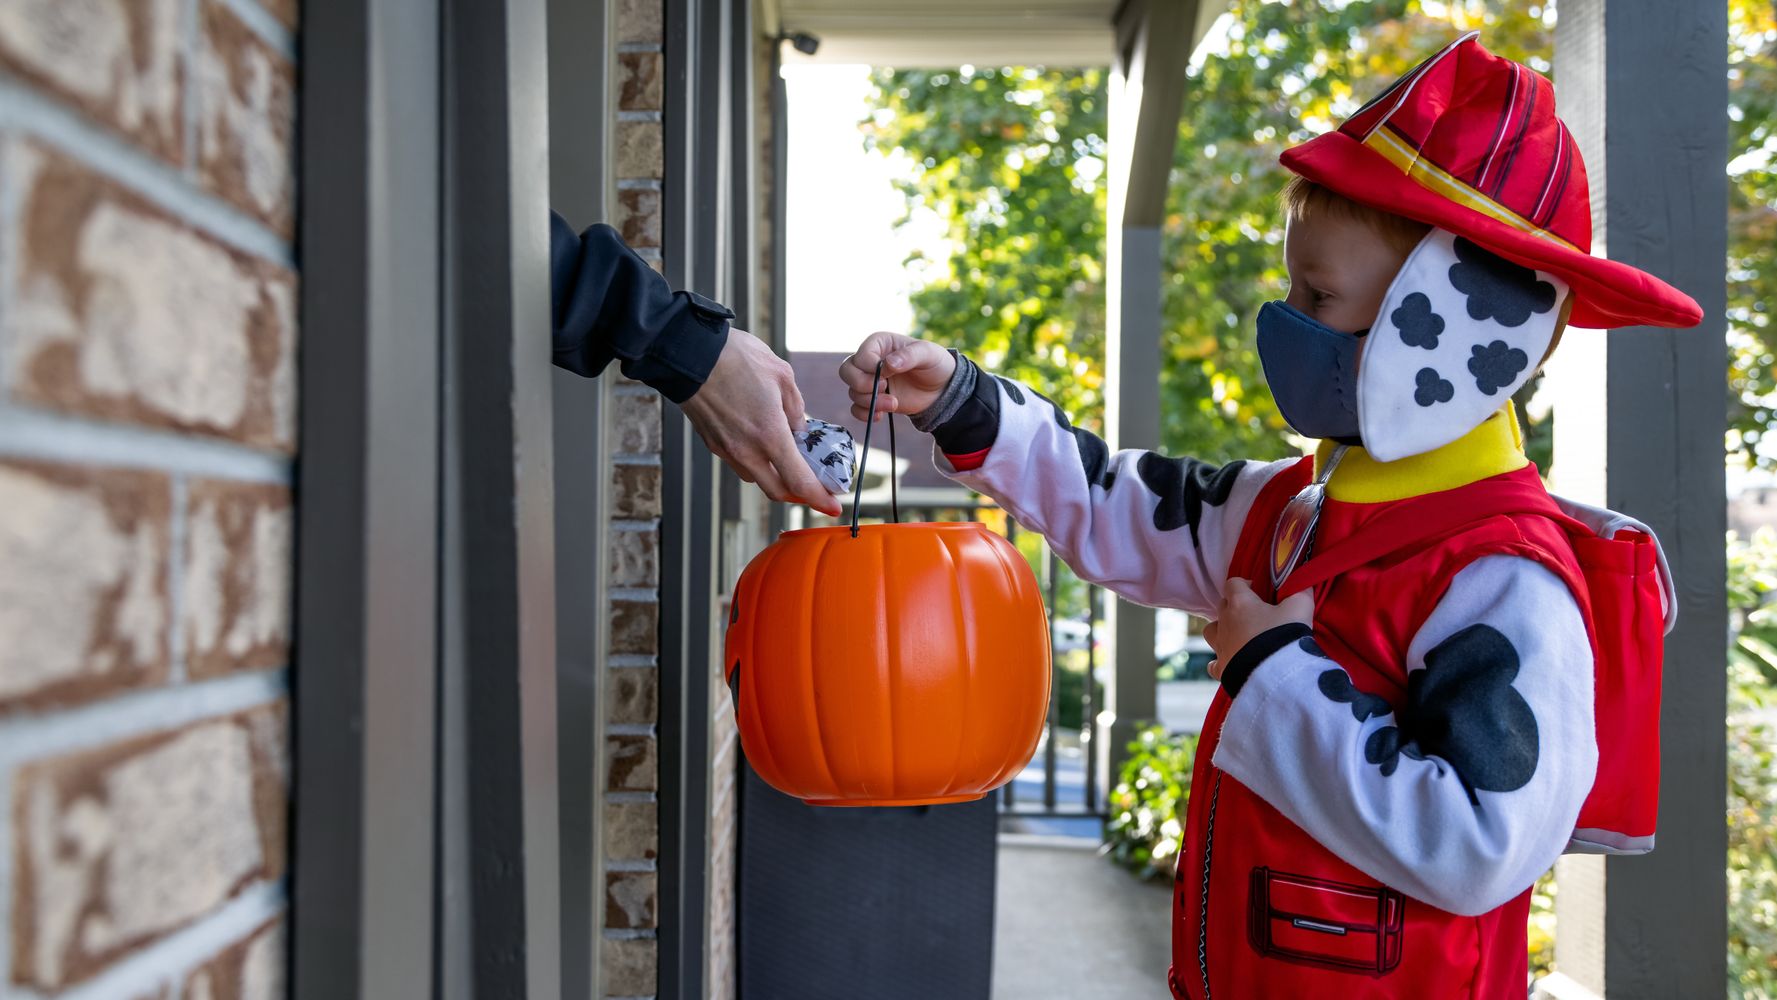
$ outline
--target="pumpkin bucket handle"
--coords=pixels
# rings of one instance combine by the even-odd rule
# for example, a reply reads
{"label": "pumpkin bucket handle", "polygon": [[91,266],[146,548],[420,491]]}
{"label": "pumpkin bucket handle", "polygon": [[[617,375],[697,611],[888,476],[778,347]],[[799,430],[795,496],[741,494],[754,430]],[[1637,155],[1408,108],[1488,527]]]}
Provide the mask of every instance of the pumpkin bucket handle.
{"label": "pumpkin bucket handle", "polygon": [[[860,459],[853,505],[852,522],[850,528],[851,537],[856,538],[859,532],[859,520],[863,482],[863,472],[867,465],[870,447],[870,439],[875,417],[879,387],[885,383],[882,377],[883,362],[879,361],[875,371],[869,412],[865,425],[862,455]],[[888,425],[890,458],[889,463],[889,475],[891,495],[891,516],[894,523],[899,523],[898,502],[898,471],[895,466],[896,452],[894,414],[890,412],[885,414]]]}

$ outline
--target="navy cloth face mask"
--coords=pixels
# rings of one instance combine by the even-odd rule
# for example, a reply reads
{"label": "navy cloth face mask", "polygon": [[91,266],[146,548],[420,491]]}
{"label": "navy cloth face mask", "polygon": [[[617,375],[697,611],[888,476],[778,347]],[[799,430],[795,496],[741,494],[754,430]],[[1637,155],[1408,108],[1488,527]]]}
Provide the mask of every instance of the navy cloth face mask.
{"label": "navy cloth face mask", "polygon": [[1362,335],[1335,331],[1279,300],[1263,304],[1256,318],[1257,346],[1264,373],[1280,412],[1293,429],[1305,437],[1331,439],[1348,444],[1359,444],[1360,427],[1356,410],[1357,392],[1357,348]]}

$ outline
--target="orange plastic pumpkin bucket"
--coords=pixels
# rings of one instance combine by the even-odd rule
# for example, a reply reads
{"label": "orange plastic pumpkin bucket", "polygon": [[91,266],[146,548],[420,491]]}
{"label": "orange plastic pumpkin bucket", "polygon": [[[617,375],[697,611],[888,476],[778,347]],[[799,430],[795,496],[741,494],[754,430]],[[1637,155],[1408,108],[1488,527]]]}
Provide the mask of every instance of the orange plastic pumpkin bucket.
{"label": "orange plastic pumpkin bucket", "polygon": [[725,664],[747,759],[764,780],[787,794],[821,805],[904,805],[975,800],[1010,779],[1032,758],[1045,720],[1050,692],[1050,641],[1039,587],[1025,559],[1004,539],[976,522],[864,525],[855,539],[845,526],[787,532],[747,567],[738,583],[726,644]]}
{"label": "orange plastic pumpkin bucket", "polygon": [[778,790],[817,805],[912,805],[976,800],[1011,779],[1032,758],[1045,721],[1050,693],[1050,635],[1041,592],[1027,561],[1011,544],[978,522],[857,525],[862,474],[851,525],[788,531],[747,565],[737,585],[725,645],[725,672],[734,699],[743,751],[760,776]]}

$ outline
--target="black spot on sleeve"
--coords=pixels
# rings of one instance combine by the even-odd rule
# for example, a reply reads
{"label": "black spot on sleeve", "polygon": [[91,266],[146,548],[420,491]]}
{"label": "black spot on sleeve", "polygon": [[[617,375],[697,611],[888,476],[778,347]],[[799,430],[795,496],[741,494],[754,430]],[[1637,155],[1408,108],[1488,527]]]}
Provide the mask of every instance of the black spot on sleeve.
{"label": "black spot on sleeve", "polygon": [[1475,791],[1509,792],[1525,786],[1535,774],[1539,753],[1538,727],[1532,709],[1511,683],[1520,670],[1519,652],[1503,634],[1489,625],[1475,624],[1456,633],[1426,653],[1426,666],[1409,674],[1407,696],[1398,730],[1390,726],[1373,734],[1366,745],[1366,759],[1380,767],[1384,775],[1393,774],[1400,755],[1420,760],[1433,755],[1449,763],[1473,796]]}
{"label": "black spot on sleeve", "polygon": [[1199,544],[1198,531],[1204,505],[1219,506],[1226,503],[1245,461],[1236,461],[1220,467],[1190,458],[1169,458],[1147,451],[1137,460],[1137,471],[1141,481],[1159,498],[1152,518],[1159,531],[1170,531],[1189,526],[1194,544]]}

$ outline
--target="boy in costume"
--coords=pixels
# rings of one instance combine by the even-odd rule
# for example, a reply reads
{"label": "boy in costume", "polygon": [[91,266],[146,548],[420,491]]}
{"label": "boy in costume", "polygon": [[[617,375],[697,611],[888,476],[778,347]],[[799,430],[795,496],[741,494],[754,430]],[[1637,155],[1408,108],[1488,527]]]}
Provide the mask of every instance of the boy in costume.
{"label": "boy in costume", "polygon": [[1652,535],[1630,518],[1551,499],[1526,456],[1510,398],[1548,357],[1569,317],[1580,326],[1695,325],[1697,304],[1653,276],[1589,254],[1591,230],[1585,169],[1543,77],[1486,51],[1471,32],[1408,73],[1336,130],[1286,152],[1289,297],[1258,312],[1258,350],[1282,415],[1299,433],[1322,441],[1309,459],[1222,465],[1108,448],[1040,395],[925,341],[878,333],[841,367],[861,420],[876,389],[878,411],[906,413],[937,438],[940,468],[1044,535],[1077,573],[1139,603],[1184,609],[1211,619],[1220,690],[1203,725],[1175,884],[1171,984],[1175,997],[1523,997],[1526,985],[1526,922],[1531,884],[1565,849],[1636,853],[1652,847],[1648,743],[1656,738],[1660,630],[1673,606]]}

